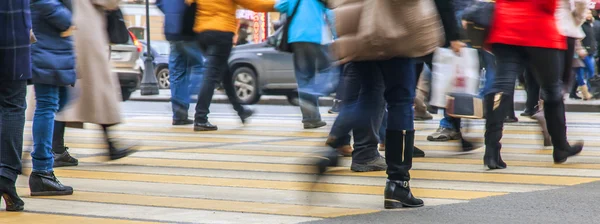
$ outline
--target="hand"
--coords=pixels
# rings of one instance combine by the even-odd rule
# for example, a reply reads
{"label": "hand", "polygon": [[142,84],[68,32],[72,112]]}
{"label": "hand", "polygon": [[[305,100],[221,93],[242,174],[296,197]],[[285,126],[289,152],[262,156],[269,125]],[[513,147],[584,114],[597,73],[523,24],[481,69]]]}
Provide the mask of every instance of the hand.
{"label": "hand", "polygon": [[582,50],[578,50],[577,55],[578,53],[578,56],[582,59],[588,56],[588,54],[586,50],[584,49],[580,49]]}
{"label": "hand", "polygon": [[451,41],[450,43],[450,47],[456,54],[460,54],[461,49],[464,47],[466,47],[466,44],[461,41]]}

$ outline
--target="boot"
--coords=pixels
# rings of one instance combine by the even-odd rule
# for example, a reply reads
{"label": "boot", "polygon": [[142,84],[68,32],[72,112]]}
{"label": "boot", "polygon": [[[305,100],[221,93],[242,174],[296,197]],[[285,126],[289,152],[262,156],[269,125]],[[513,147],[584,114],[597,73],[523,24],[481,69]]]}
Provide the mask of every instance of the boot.
{"label": "boot", "polygon": [[425,204],[422,200],[417,198],[412,195],[408,181],[389,180],[389,178],[386,182],[386,187],[384,193],[384,205],[385,209],[392,209],[406,207],[421,207]]}
{"label": "boot", "polygon": [[533,115],[532,118],[536,120],[542,131],[543,138],[543,142],[544,146],[552,146],[551,138],[548,132],[546,121],[543,110],[543,100],[539,100],[538,105],[538,112]]}
{"label": "boot", "polygon": [[415,146],[412,148],[414,149],[413,152],[413,158],[420,158],[425,157],[425,152],[417,147]]}
{"label": "boot", "polygon": [[133,149],[134,146],[130,146],[123,148],[116,148],[111,140],[107,140],[108,147],[110,160],[117,160],[128,156],[138,151],[138,150]]}
{"label": "boot", "polygon": [[405,207],[419,207],[423,206],[423,201],[413,196],[410,189],[408,180],[410,179],[409,171],[412,166],[413,149],[414,145],[415,131],[397,131],[388,129],[386,133],[386,147],[390,149],[385,151],[386,159],[388,166],[387,172],[388,176],[384,196],[385,200],[384,205],[386,209],[389,209]]}
{"label": "boot", "polygon": [[589,92],[587,85],[581,85],[583,86],[579,86],[579,90],[582,92],[582,96],[583,100],[588,100],[592,99],[592,96]]}
{"label": "boot", "polygon": [[484,104],[487,112],[486,117],[485,145],[484,164],[486,166],[490,169],[502,169],[506,168],[506,163],[501,159],[500,152],[502,146],[500,142],[502,137],[503,123],[506,116],[506,110],[510,108],[511,97],[500,92],[501,93],[489,94],[485,96]]}
{"label": "boot", "polygon": [[566,127],[565,110],[563,101],[562,100],[555,103],[544,102],[544,114],[547,121],[546,125],[554,147],[553,156],[554,162],[558,164],[566,162],[567,158],[578,154],[582,151],[583,147],[583,142],[579,142],[572,147],[567,140]]}
{"label": "boot", "polygon": [[4,177],[0,177],[0,195],[3,197],[6,204],[6,211],[22,211],[24,208],[24,203],[18,195],[16,189],[15,185],[15,181],[13,181],[10,179]]}
{"label": "boot", "polygon": [[73,188],[69,186],[66,186],[60,183],[52,171],[49,172],[33,171],[30,176],[29,181],[29,185],[31,193],[31,196],[48,196],[69,195],[73,195]]}

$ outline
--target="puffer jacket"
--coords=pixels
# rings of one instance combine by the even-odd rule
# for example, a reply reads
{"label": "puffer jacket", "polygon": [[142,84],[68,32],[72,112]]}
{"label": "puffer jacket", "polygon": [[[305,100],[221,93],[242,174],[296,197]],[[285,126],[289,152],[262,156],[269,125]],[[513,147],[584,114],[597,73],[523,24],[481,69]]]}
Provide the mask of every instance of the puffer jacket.
{"label": "puffer jacket", "polygon": [[32,83],[62,86],[72,85],[76,82],[75,62],[75,58],[73,42],[71,36],[62,36],[62,33],[68,30],[72,25],[72,13],[58,0],[31,0],[32,23],[33,29],[37,39],[36,43],[32,44]]}
{"label": "puffer jacket", "polygon": [[238,5],[255,12],[269,12],[274,11],[275,0],[186,0],[187,3],[197,2],[197,10],[194,28],[194,32],[199,33],[206,31],[216,31],[236,33],[237,31],[237,27],[236,10]]}
{"label": "puffer jacket", "polygon": [[584,38],[585,36],[584,32],[582,31],[581,26],[585,21],[585,13],[588,9],[588,6],[591,0],[559,0],[558,5],[555,14],[557,26],[562,35],[569,37],[580,39]]}

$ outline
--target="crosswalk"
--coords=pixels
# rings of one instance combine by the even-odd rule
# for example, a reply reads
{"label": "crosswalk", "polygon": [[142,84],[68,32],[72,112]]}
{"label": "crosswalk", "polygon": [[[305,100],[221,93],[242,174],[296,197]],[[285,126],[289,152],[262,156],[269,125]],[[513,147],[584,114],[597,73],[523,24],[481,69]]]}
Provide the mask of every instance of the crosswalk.
{"label": "crosswalk", "polygon": [[[141,151],[128,158],[106,163],[106,153],[102,135],[98,127],[88,126],[84,129],[67,129],[66,141],[71,153],[81,161],[78,167],[58,168],[54,171],[62,182],[75,188],[75,195],[55,197],[29,197],[27,176],[31,171],[31,159],[28,153],[23,153],[24,173],[18,180],[18,190],[26,202],[26,212],[18,213],[0,212],[0,223],[248,223],[297,223],[344,216],[376,213],[383,209],[383,191],[385,183],[385,172],[354,173],[349,170],[350,158],[343,158],[341,166],[330,170],[325,178],[314,184],[316,170],[312,165],[314,152],[326,149],[324,142],[329,129],[302,130],[299,115],[275,114],[260,114],[244,127],[233,114],[212,114],[211,121],[219,126],[220,131],[196,133],[189,127],[171,127],[169,117],[149,114],[127,114],[126,123],[115,128],[115,135],[121,142],[138,144]],[[427,157],[414,159],[411,184],[415,195],[423,198],[427,206],[461,203],[480,198],[500,196],[514,193],[556,189],[600,180],[600,116],[593,114],[568,114],[570,139],[586,139],[586,147],[580,157],[571,158],[567,164],[552,164],[551,148],[544,148],[536,124],[524,117],[520,123],[506,125],[503,143],[503,157],[509,165],[509,169],[489,171],[482,166],[482,148],[470,153],[457,153],[457,142],[428,142],[425,137],[436,129],[440,116],[432,121],[416,122],[417,135],[415,144],[427,153]],[[473,121],[469,128],[470,135],[483,136],[482,121]],[[31,148],[31,122],[25,130],[27,150]],[[331,124],[335,116],[323,115]]]}

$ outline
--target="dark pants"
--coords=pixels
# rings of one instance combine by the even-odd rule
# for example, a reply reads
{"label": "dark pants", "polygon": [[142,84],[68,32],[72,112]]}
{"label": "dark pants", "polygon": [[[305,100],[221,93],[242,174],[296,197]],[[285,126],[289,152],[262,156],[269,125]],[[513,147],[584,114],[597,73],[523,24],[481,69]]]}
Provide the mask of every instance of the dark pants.
{"label": "dark pants", "polygon": [[523,76],[525,83],[524,83],[527,96],[525,108],[526,113],[527,112],[536,112],[535,108],[537,105],[540,98],[540,87],[535,79],[535,76],[531,73],[531,69],[527,69]]}
{"label": "dark pants", "polygon": [[331,68],[331,61],[327,55],[324,47],[318,44],[302,42],[291,43],[293,52],[293,56],[296,80],[298,85],[299,92],[300,106],[303,118],[303,123],[321,121],[321,117],[319,111],[318,96],[316,93],[320,91],[317,86],[321,86],[315,82],[316,80],[317,73],[328,73]]}
{"label": "dark pants", "polygon": [[[349,145],[351,138],[349,134],[351,130],[354,137],[354,150],[352,154],[353,162],[360,163],[364,163],[372,160],[376,158],[380,155],[377,148],[379,141],[379,130],[382,123],[384,108],[383,95],[384,87],[382,77],[376,76],[366,82],[363,76],[358,71],[354,62],[350,62],[344,66],[343,73],[345,90],[342,94],[342,108],[331,129],[330,136],[335,137],[337,140],[333,147],[339,147],[343,145]],[[375,115],[368,117],[355,117],[362,107],[373,108]],[[357,119],[364,120],[364,125],[356,125]]]}
{"label": "dark pants", "polygon": [[237,99],[232,80],[232,74],[230,74],[228,66],[228,60],[232,49],[233,43],[232,41],[234,34],[230,32],[210,31],[205,31],[198,34],[197,39],[201,50],[206,59],[205,63],[204,78],[198,98],[196,108],[195,121],[198,123],[204,123],[208,122],[209,109],[216,85],[222,81],[229,100],[235,110],[241,115],[245,110]]}
{"label": "dark pants", "polygon": [[23,147],[23,135],[25,122],[26,96],[26,81],[6,81],[4,80],[0,82],[0,176],[10,179],[14,181],[21,172],[22,167],[21,162],[21,158]]}

